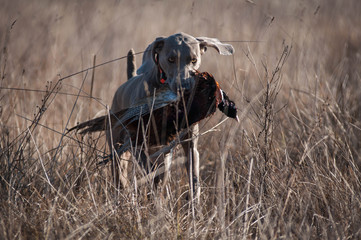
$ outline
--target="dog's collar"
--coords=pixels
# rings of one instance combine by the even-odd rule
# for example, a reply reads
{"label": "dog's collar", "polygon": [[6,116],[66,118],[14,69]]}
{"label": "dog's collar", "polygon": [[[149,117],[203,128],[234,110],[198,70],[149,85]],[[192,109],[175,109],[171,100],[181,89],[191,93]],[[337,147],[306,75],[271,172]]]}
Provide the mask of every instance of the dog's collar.
{"label": "dog's collar", "polygon": [[157,53],[155,60],[158,67],[158,69],[160,76],[160,80],[159,80],[161,84],[165,84],[165,83],[167,79],[167,77],[165,73],[161,67],[159,63],[159,56]]}

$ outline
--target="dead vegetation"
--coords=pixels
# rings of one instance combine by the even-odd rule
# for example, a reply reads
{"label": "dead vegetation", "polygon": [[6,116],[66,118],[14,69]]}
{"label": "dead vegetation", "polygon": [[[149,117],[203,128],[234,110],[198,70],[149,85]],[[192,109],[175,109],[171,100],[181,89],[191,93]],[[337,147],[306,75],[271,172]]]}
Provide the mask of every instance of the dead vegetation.
{"label": "dead vegetation", "polygon": [[[116,1],[112,2],[90,1],[76,3],[72,1],[54,2],[46,0],[34,3],[6,1],[0,11],[0,219],[0,239],[193,239],[359,239],[361,234],[361,181],[361,121],[361,31],[359,27],[361,4],[357,1],[270,1],[221,1],[210,4],[206,1]],[[234,57],[221,57],[209,50],[204,56],[201,70],[211,72],[240,109],[241,125],[227,120],[212,130],[224,117],[219,112],[202,124],[200,142],[202,199],[194,214],[187,199],[189,189],[185,170],[178,165],[173,169],[171,180],[162,191],[156,191],[149,183],[119,192],[112,186],[110,168],[96,165],[107,152],[102,134],[82,137],[74,134],[65,135],[66,130],[80,121],[88,120],[98,112],[106,109],[117,86],[126,80],[126,61],[122,58],[132,46],[139,53],[158,36],[172,34],[181,30],[196,36],[216,37],[224,41],[231,41],[237,51]],[[112,60],[116,60],[100,66],[93,71],[92,66]],[[137,55],[138,67],[142,56]]]}

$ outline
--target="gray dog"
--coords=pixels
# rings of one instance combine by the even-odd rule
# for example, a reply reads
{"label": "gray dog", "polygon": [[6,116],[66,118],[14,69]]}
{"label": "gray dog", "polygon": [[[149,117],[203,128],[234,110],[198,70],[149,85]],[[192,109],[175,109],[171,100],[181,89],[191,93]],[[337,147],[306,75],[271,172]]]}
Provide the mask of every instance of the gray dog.
{"label": "gray dog", "polygon": [[[111,109],[111,112],[115,113],[123,109],[133,107],[139,100],[150,96],[164,84],[167,84],[172,91],[176,92],[181,88],[186,91],[192,89],[194,85],[194,73],[200,67],[201,61],[201,55],[206,51],[207,47],[211,47],[215,49],[222,55],[232,55],[234,51],[232,45],[221,43],[218,39],[203,37],[194,37],[184,33],[179,33],[166,37],[160,37],[148,46],[144,53],[141,67],[135,73],[134,52],[131,50],[128,55],[128,81],[119,87],[114,96]],[[198,124],[192,127],[193,139],[192,144],[182,144],[185,154],[188,158],[187,165],[187,170],[193,169],[189,174],[193,178],[190,178],[190,184],[197,199],[199,199],[200,193],[199,182],[199,155],[197,147]],[[118,187],[120,182],[123,187],[128,186],[127,171],[127,164],[132,154],[126,151],[120,158],[114,158],[112,168],[114,180]],[[113,151],[117,149],[119,140],[123,140],[119,128],[113,126],[111,130],[107,132],[107,140],[110,146]],[[163,180],[166,181],[171,162],[171,154],[167,154],[164,158],[165,173]]]}

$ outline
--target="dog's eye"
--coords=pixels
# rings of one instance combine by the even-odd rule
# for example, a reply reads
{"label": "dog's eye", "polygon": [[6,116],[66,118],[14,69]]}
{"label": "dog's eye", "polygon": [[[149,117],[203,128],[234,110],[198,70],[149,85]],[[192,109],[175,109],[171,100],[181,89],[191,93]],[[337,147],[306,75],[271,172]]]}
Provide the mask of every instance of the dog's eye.
{"label": "dog's eye", "polygon": [[197,63],[197,58],[194,58],[190,61],[194,64]]}
{"label": "dog's eye", "polygon": [[175,61],[175,57],[169,57],[168,60],[170,63],[174,63]]}

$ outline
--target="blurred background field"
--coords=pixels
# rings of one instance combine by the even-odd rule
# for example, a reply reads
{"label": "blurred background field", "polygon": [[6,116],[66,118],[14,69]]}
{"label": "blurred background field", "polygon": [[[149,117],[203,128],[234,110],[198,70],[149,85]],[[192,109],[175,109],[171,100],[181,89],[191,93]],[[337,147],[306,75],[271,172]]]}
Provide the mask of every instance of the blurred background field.
{"label": "blurred background field", "polygon": [[[361,158],[361,1],[316,0],[292,1],[160,1],[49,1],[13,1],[1,0],[0,13],[0,239],[95,239],[191,239],[359,239],[361,234]],[[146,185],[118,192],[112,185],[109,168],[95,166],[105,149],[104,137],[96,135],[82,138],[74,134],[64,136],[65,130],[78,122],[88,120],[111,104],[113,95],[118,86],[126,81],[126,59],[121,59],[70,77],[73,73],[93,67],[95,55],[97,64],[124,57],[130,48],[140,53],[158,36],[168,36],[177,32],[185,32],[194,36],[214,37],[235,46],[234,56],[221,56],[211,48],[203,56],[200,70],[210,72],[239,108],[241,120],[240,125],[229,119],[212,131],[200,137],[202,201],[194,218],[186,197],[188,189],[186,170],[174,169],[171,180],[162,193]],[[225,118],[218,111],[213,117],[201,122],[201,132],[205,132]],[[89,98],[93,73],[93,99]],[[137,66],[141,64],[141,53],[137,58]]]}

